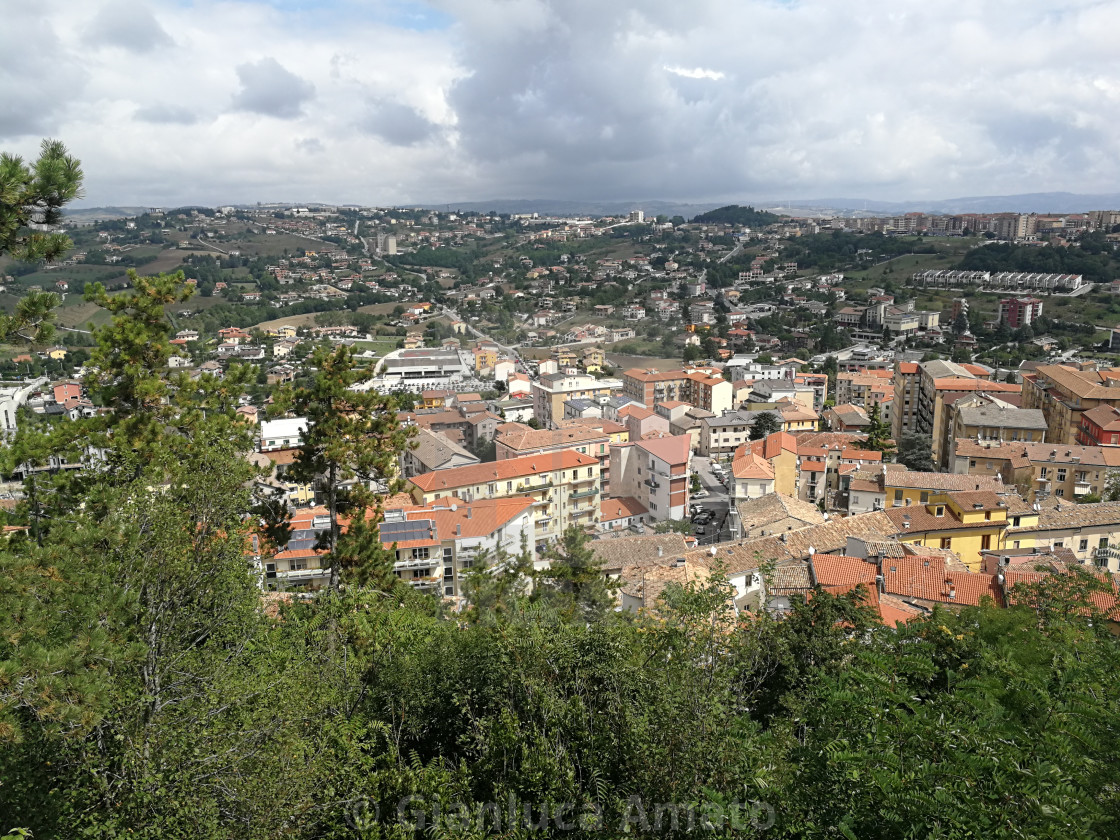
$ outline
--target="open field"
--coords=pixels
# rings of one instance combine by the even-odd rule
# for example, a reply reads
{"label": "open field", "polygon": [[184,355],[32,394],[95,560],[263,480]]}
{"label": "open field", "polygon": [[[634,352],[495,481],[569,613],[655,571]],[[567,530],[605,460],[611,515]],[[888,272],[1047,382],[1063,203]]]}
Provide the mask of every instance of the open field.
{"label": "open field", "polygon": [[647,356],[629,356],[615,354],[604,348],[608,363],[620,373],[630,368],[653,369],[661,371],[677,369],[682,366],[681,358],[663,358]]}

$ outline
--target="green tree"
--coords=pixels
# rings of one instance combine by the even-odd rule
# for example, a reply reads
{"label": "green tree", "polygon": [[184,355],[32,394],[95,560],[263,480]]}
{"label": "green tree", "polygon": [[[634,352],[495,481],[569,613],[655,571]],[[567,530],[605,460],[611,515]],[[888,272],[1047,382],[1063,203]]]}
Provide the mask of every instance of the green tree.
{"label": "green tree", "polygon": [[72,246],[69,237],[51,230],[62,221],[61,208],[81,195],[83,175],[79,161],[69,155],[64,145],[60,141],[43,140],[38,160],[29,165],[21,157],[0,152],[0,255],[6,254],[23,261],[55,260]]}
{"label": "green tree", "polygon": [[929,436],[915,432],[904,432],[898,443],[897,461],[903,464],[910,470],[922,472],[932,472],[937,471],[932,458],[931,444]]}
{"label": "green tree", "polygon": [[[365,369],[355,366],[352,349],[344,345],[332,350],[320,348],[312,353],[311,364],[315,372],[307,385],[285,387],[277,394],[273,414],[287,413],[305,420],[301,449],[288,471],[293,480],[315,485],[323,494],[330,519],[321,547],[327,552],[325,560],[329,565],[329,589],[336,593],[340,588],[343,556],[355,569],[365,561],[360,554],[339,550],[343,516],[354,523],[368,516],[379,517],[376,495],[369,489],[372,483],[389,481],[390,490],[398,489],[399,480],[392,479],[396,472],[396,460],[411,433],[411,428],[401,426],[397,419],[398,404],[394,397],[358,387],[369,376]],[[351,549],[359,543],[353,538],[349,543]]]}
{"label": "green tree", "polygon": [[749,435],[751,440],[756,440],[764,438],[771,434],[782,430],[783,423],[780,415],[773,411],[765,411],[759,413],[757,417],[751,422]]}
{"label": "green tree", "polygon": [[885,456],[893,452],[895,448],[894,443],[890,437],[891,433],[889,425],[881,419],[879,404],[872,404],[869,414],[870,423],[867,429],[867,438],[863,445],[866,449],[882,452]]}
{"label": "green tree", "polygon": [[582,621],[600,620],[614,605],[614,593],[618,585],[607,579],[590,543],[590,537],[577,527],[569,526],[558,540],[548,547],[543,556],[549,563],[548,569],[537,572],[534,595],[555,606],[563,615]]}

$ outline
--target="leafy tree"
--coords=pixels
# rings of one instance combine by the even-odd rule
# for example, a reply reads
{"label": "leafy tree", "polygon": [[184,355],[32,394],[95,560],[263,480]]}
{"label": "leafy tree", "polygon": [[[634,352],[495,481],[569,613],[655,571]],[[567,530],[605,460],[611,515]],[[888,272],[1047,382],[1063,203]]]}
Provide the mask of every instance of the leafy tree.
{"label": "leafy tree", "polygon": [[757,417],[751,422],[749,435],[751,440],[756,440],[764,438],[771,434],[782,430],[783,424],[781,417],[776,413],[772,411],[765,411],[759,413]]}
{"label": "leafy tree", "polygon": [[61,208],[81,195],[83,175],[79,161],[69,155],[64,145],[60,141],[43,140],[38,160],[28,166],[19,156],[0,152],[0,255],[6,254],[23,261],[55,260],[71,247],[71,241],[64,234],[49,232],[62,221]]}
{"label": "leafy tree", "polygon": [[922,472],[935,472],[936,468],[933,462],[930,438],[926,435],[915,432],[904,432],[898,443],[897,461],[903,464],[910,470]]}

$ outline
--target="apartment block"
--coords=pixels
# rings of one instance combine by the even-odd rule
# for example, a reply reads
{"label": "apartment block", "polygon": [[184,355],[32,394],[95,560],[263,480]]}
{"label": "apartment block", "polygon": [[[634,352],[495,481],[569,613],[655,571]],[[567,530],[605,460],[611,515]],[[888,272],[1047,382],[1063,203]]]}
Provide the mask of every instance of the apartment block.
{"label": "apartment block", "polygon": [[463,578],[468,571],[480,563],[493,565],[501,555],[515,556],[525,547],[533,554],[533,499],[523,498],[479,499],[469,505],[446,499],[424,506],[386,506],[384,520],[380,526],[380,538],[384,547],[395,552],[394,575],[418,589],[436,592],[445,597],[457,597],[463,595]]}
{"label": "apartment block", "polygon": [[1017,328],[1031,324],[1041,316],[1043,303],[1039,298],[1031,297],[1004,298],[1000,301],[999,320],[1012,328]]}
{"label": "apartment block", "polygon": [[955,447],[953,473],[994,478],[1016,488],[1021,496],[1031,503],[1049,498],[1073,500],[1089,494],[1101,495],[1108,471],[1120,468],[1120,452],[1119,448],[1045,443],[1012,443],[986,444],[968,440],[957,440]]}
{"label": "apartment block", "polygon": [[1042,409],[1048,424],[1047,438],[1051,443],[1066,444],[1075,443],[1082,425],[1081,418],[1088,411],[1100,405],[1107,405],[1120,409],[1120,370],[1081,370],[1067,365],[1043,365],[1032,373],[1024,374],[1022,407]]}
{"label": "apartment block", "polygon": [[428,473],[411,479],[413,497],[419,504],[428,504],[452,496],[467,502],[482,498],[532,497],[534,505],[534,525],[531,543],[540,551],[569,527],[593,527],[599,519],[599,459],[565,448],[559,451]]}
{"label": "apartment block", "polygon": [[564,419],[564,405],[566,401],[577,399],[589,399],[598,402],[603,402],[622,388],[622,382],[612,379],[597,379],[591,376],[579,374],[571,375],[560,373],[542,375],[538,381],[531,384],[531,389],[535,417],[543,428],[557,428],[560,420]]}
{"label": "apartment block", "polygon": [[691,438],[686,435],[671,437],[655,438],[611,447],[610,496],[632,498],[649,511],[650,519],[657,521],[686,518],[688,514],[691,455]]}

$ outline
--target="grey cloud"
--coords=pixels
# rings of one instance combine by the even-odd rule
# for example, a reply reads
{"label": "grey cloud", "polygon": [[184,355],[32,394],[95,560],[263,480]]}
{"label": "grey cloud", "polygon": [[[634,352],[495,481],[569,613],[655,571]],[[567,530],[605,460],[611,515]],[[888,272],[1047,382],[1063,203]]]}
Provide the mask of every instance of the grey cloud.
{"label": "grey cloud", "polygon": [[88,77],[71,53],[64,49],[49,22],[41,17],[38,10],[24,4],[15,4],[13,8],[5,8],[3,23],[0,27],[0,139],[34,135],[42,136],[56,133],[61,116],[69,105],[80,97]]}
{"label": "grey cloud", "polygon": [[307,138],[298,138],[295,142],[295,146],[298,151],[310,154],[318,154],[325,151],[325,146],[319,138],[313,137]]}
{"label": "grey cloud", "polygon": [[286,69],[273,57],[267,57],[253,63],[245,63],[236,68],[242,87],[241,91],[233,98],[234,109],[280,118],[293,118],[301,115],[303,104],[315,97],[314,85]]}
{"label": "grey cloud", "polygon": [[157,104],[138,108],[135,112],[136,118],[144,122],[156,124],[169,124],[190,125],[198,122],[198,117],[192,111],[183,107],[165,104]]}
{"label": "grey cloud", "polygon": [[131,0],[115,0],[102,6],[86,34],[86,42],[98,46],[112,46],[138,53],[147,53],[173,44],[172,40],[145,4]]}
{"label": "grey cloud", "polygon": [[358,123],[360,129],[399,146],[411,146],[427,140],[435,134],[437,127],[415,109],[406,105],[386,101],[372,100],[367,104],[365,113]]}

